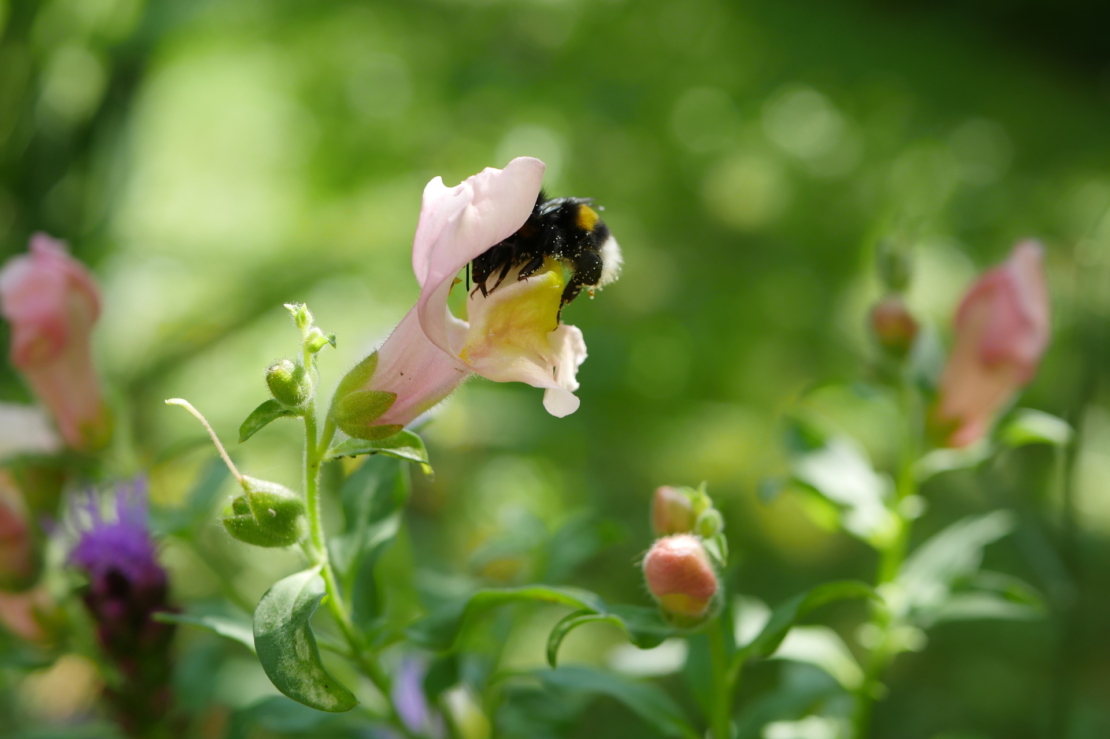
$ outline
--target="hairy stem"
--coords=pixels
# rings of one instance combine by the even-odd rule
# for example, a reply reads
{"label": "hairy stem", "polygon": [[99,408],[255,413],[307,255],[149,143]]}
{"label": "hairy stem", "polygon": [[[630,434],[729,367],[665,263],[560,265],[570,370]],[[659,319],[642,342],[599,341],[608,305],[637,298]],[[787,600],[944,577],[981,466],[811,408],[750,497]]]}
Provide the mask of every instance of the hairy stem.
{"label": "hairy stem", "polygon": [[734,670],[729,669],[726,646],[722,631],[724,627],[721,617],[717,617],[709,626],[707,632],[709,643],[713,691],[710,721],[713,739],[731,739],[731,705],[734,686]]}

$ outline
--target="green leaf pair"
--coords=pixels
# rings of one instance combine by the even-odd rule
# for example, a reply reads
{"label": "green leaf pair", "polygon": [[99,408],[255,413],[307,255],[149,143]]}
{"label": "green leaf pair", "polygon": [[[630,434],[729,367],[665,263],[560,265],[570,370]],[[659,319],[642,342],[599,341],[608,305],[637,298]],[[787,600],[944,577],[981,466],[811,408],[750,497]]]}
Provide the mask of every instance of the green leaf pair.
{"label": "green leaf pair", "polygon": [[678,632],[664,622],[656,609],[629,605],[609,606],[595,593],[575,588],[534,585],[517,588],[480,590],[467,598],[455,602],[410,626],[406,634],[412,641],[433,651],[446,652],[454,649],[468,626],[483,614],[501,606],[524,602],[557,604],[573,608],[573,612],[559,622],[549,636],[547,648],[548,661],[554,667],[557,662],[557,652],[564,638],[576,628],[587,623],[603,621],[620,627],[632,643],[641,648],[655,647]]}

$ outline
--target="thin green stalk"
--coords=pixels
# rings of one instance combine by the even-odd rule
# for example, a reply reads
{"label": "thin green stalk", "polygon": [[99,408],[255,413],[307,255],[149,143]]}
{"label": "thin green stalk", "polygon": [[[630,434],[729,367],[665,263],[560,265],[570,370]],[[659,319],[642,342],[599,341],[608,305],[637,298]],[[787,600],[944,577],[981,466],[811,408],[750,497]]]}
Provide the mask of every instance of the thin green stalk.
{"label": "thin green stalk", "polygon": [[319,480],[323,458],[335,432],[335,425],[330,420],[325,423],[323,435],[318,440],[315,401],[309,401],[304,418],[306,433],[305,462],[305,487],[309,526],[309,553],[313,563],[320,566],[327,596],[325,600],[328,609],[349,646],[351,657],[361,671],[370,679],[386,701],[391,721],[408,739],[416,738],[400,718],[392,697],[391,682],[374,653],[368,651],[351,619],[329,557],[322,519]]}
{"label": "thin green stalk", "polygon": [[737,673],[729,668],[727,651],[722,631],[722,621],[719,616],[710,625],[707,631],[709,642],[713,691],[710,721],[713,739],[731,739],[731,706],[734,683],[732,677]]}
{"label": "thin green stalk", "polygon": [[[908,498],[917,494],[915,466],[921,447],[921,424],[914,391],[907,380],[901,389],[900,403],[904,421],[899,469],[896,481],[895,500],[892,512],[896,518],[897,530],[891,541],[881,550],[875,581],[877,587],[893,582],[898,576],[906,558],[913,520],[903,515],[901,504]],[[876,605],[872,610],[871,624],[875,627],[876,642],[870,649],[864,662],[864,678],[855,693],[855,703],[852,716],[852,736],[856,739],[865,739],[868,733],[874,701],[881,686],[881,679],[893,656],[890,647],[890,639],[897,622],[884,605]]]}

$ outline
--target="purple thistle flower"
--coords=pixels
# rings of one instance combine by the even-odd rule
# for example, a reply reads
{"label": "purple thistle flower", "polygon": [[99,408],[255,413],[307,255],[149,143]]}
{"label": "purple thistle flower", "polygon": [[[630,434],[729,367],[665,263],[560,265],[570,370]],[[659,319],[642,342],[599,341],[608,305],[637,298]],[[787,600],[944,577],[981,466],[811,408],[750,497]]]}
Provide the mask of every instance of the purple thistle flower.
{"label": "purple thistle flower", "polygon": [[145,479],[117,487],[109,512],[105,512],[97,496],[91,492],[75,501],[70,514],[79,538],[69,554],[69,564],[88,576],[88,584],[82,594],[84,603],[95,623],[97,639],[107,658],[114,663],[120,677],[119,684],[110,686],[106,692],[124,729],[133,736],[147,736],[151,728],[164,722],[170,703],[170,643],[175,627],[153,620],[154,613],[173,610],[167,603],[168,584],[166,572],[157,561],[155,543],[149,531]]}

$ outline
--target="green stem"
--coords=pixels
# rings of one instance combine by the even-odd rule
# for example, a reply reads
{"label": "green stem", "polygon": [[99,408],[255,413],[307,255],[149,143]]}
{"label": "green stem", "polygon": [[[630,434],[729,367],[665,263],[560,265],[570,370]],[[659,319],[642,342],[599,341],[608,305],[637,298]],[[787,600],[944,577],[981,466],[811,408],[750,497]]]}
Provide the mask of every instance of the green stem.
{"label": "green stem", "polygon": [[383,669],[376,654],[367,650],[351,618],[329,557],[322,520],[319,481],[322,462],[336,430],[334,423],[329,420],[325,423],[322,437],[318,439],[315,400],[308,402],[304,418],[306,434],[305,461],[305,487],[309,526],[309,544],[307,550],[313,563],[320,566],[327,596],[325,603],[350,648],[351,657],[359,669],[370,679],[386,701],[391,721],[407,739],[416,739],[414,735],[401,719],[393,700],[390,679]]}
{"label": "green stem", "polygon": [[710,720],[713,739],[731,739],[731,704],[734,685],[733,676],[738,673],[731,669],[728,663],[729,659],[722,631],[722,620],[719,616],[709,626],[707,633],[709,642],[713,691]]}
{"label": "green stem", "polygon": [[[890,583],[898,578],[906,557],[913,520],[903,515],[901,504],[908,498],[917,494],[917,481],[915,473],[915,464],[921,445],[920,430],[922,426],[913,390],[907,380],[901,390],[900,403],[905,424],[903,428],[902,450],[892,512],[896,519],[897,529],[892,539],[881,550],[875,579],[877,588]],[[876,642],[870,649],[864,662],[864,678],[855,693],[855,703],[852,716],[852,736],[856,739],[865,739],[868,733],[874,701],[881,688],[881,678],[893,657],[890,643],[892,632],[899,624],[884,604],[872,607],[871,623],[874,627]]]}

